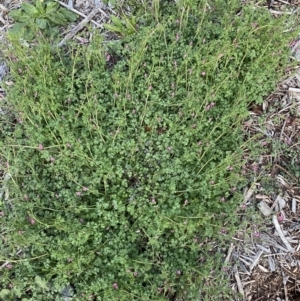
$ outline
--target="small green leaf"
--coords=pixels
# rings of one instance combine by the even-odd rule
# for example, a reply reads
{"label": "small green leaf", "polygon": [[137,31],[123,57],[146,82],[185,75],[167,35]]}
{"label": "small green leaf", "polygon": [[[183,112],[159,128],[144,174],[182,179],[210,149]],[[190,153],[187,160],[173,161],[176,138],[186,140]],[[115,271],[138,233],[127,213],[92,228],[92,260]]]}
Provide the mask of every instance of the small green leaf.
{"label": "small green leaf", "polygon": [[25,13],[21,13],[23,14],[18,18],[18,22],[24,23],[28,23],[32,21],[33,21],[33,17]]}
{"label": "small green leaf", "polygon": [[24,40],[28,41],[32,41],[36,36],[37,30],[38,29],[37,24],[33,23],[31,23],[26,26],[22,36]]}
{"label": "small green leaf", "polygon": [[116,26],[109,24],[103,24],[104,27],[109,30],[113,32],[117,32],[123,34],[124,32],[125,31]]}
{"label": "small green leaf", "polygon": [[46,7],[46,12],[47,14],[55,12],[58,7],[58,3],[56,2],[47,2]]}
{"label": "small green leaf", "polygon": [[78,17],[77,14],[73,13],[73,12],[63,8],[59,9],[59,10],[69,22],[73,22],[77,20]]}
{"label": "small green leaf", "polygon": [[40,29],[45,29],[47,26],[47,20],[45,19],[37,18],[36,21],[36,23]]}
{"label": "small green leaf", "polygon": [[10,295],[10,290],[6,289],[2,289],[0,292],[0,297],[4,299],[6,297]]}
{"label": "small green leaf", "polygon": [[22,295],[22,294],[21,290],[15,287],[13,289],[13,294],[20,298]]}
{"label": "small green leaf", "polygon": [[20,6],[27,14],[31,16],[31,17],[36,16],[38,15],[38,11],[36,7],[28,3],[25,2],[20,5]]}
{"label": "small green leaf", "polygon": [[58,34],[59,34],[59,28],[55,26],[49,26],[46,30],[45,32],[47,36],[54,36]]}
{"label": "small green leaf", "polygon": [[114,24],[115,25],[120,28],[123,28],[123,25],[121,20],[116,17],[112,15],[111,14],[111,19]]}
{"label": "small green leaf", "polygon": [[13,40],[18,39],[24,34],[25,29],[26,25],[24,23],[20,23],[16,22],[13,26],[8,32],[8,37]]}
{"label": "small green leaf", "polygon": [[17,10],[11,10],[13,11],[9,12],[8,16],[15,20],[16,21],[20,21],[18,20],[22,14],[22,11],[19,9],[15,9]]}
{"label": "small green leaf", "polygon": [[35,279],[35,283],[41,288],[46,290],[50,290],[49,289],[45,280],[43,280],[40,276],[36,276]]}
{"label": "small green leaf", "polygon": [[16,22],[10,30],[11,31],[16,32],[20,32],[20,31],[25,29],[26,25],[27,24]]}
{"label": "small green leaf", "polygon": [[37,0],[36,2],[35,0],[35,5],[38,11],[38,15],[40,15],[44,14],[44,9],[43,0]]}
{"label": "small green leaf", "polygon": [[129,34],[134,34],[132,33],[136,32],[136,27],[135,29],[136,24],[135,19],[133,16],[131,19],[125,17],[125,21],[128,35]]}
{"label": "small green leaf", "polygon": [[57,11],[55,14],[52,14],[46,17],[55,24],[58,25],[66,25],[68,22],[66,18],[65,18],[63,14]]}

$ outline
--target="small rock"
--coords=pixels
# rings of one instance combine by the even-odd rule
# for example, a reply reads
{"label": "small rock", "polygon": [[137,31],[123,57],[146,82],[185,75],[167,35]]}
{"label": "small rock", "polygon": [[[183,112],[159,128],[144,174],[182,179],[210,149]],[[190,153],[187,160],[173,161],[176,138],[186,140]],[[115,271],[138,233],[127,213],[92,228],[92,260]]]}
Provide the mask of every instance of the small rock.
{"label": "small rock", "polygon": [[264,216],[268,216],[272,214],[272,210],[271,209],[265,201],[261,201],[258,205],[258,207]]}
{"label": "small rock", "polygon": [[278,195],[275,201],[278,205],[279,206],[279,210],[281,210],[285,207],[286,203],[286,201],[279,195]]}
{"label": "small rock", "polygon": [[67,285],[66,288],[65,286],[61,292],[61,296],[62,295],[64,301],[70,301],[74,298],[72,298],[74,294],[74,290],[72,286],[71,285]]}
{"label": "small rock", "polygon": [[294,197],[292,200],[292,212],[295,213],[296,213],[296,209],[297,203],[296,205],[296,200]]}

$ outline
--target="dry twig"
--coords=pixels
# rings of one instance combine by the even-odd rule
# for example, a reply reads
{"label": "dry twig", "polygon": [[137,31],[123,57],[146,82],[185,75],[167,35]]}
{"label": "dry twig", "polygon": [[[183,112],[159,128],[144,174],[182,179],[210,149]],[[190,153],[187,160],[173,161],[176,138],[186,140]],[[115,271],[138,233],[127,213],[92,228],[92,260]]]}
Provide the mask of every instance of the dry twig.
{"label": "dry twig", "polygon": [[284,288],[285,300],[286,301],[288,301],[288,292],[286,284],[288,277],[287,278],[282,270],[283,282]]}
{"label": "dry twig", "polygon": [[273,223],[277,232],[279,235],[279,236],[289,252],[293,253],[295,252],[294,249],[289,243],[285,237],[278,222],[277,217],[276,215],[273,215]]}
{"label": "dry twig", "polygon": [[243,296],[243,300],[245,296],[242,283],[240,279],[239,273],[238,272],[236,264],[234,267],[234,274],[236,281],[239,293]]}
{"label": "dry twig", "polygon": [[95,7],[85,19],[79,23],[76,27],[71,30],[57,46],[59,47],[63,46],[66,42],[66,41],[70,39],[79,31],[89,22],[90,22],[93,17],[95,16],[99,9],[98,7]]}
{"label": "dry twig", "polygon": [[259,251],[259,253],[258,251],[250,267],[250,271],[252,271],[254,267],[258,264],[260,258],[263,253],[263,251]]}
{"label": "dry twig", "polygon": [[[66,8],[75,13],[86,19],[87,17],[87,16],[75,9],[60,1],[56,0],[53,1],[55,1]],[[105,28],[100,24],[93,20],[89,20],[98,27],[103,28],[101,29]],[[100,12],[103,13],[103,11],[99,9]]]}
{"label": "dry twig", "polygon": [[8,10],[4,5],[0,4],[0,10],[4,12],[7,12]]}
{"label": "dry twig", "polygon": [[229,248],[227,256],[225,260],[225,264],[229,262],[231,255],[232,252],[234,248],[235,247],[233,243],[231,243],[230,248]]}
{"label": "dry twig", "polygon": [[2,15],[0,15],[0,20],[5,26],[6,22],[2,17]]}

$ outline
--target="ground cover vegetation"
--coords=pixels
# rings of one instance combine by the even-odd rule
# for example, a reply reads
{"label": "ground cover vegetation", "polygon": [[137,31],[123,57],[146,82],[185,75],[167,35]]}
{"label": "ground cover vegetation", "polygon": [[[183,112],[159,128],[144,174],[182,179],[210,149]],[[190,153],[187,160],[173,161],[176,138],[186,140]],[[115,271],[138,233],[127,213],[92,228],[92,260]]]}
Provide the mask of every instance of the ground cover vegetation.
{"label": "ground cover vegetation", "polygon": [[12,28],[8,31],[8,35],[15,35],[20,36],[29,41],[33,40],[38,30],[43,30],[43,34],[48,36],[52,36],[59,32],[59,26],[65,25],[77,19],[77,15],[65,8],[60,7],[59,3],[52,1],[45,1],[35,0],[32,4],[25,2],[21,3],[20,8],[13,10],[9,13],[10,17],[14,19],[15,23]]}
{"label": "ground cover vegetation", "polygon": [[95,33],[89,45],[70,44],[58,49],[55,39],[46,38],[40,33],[33,47],[11,36],[10,61],[10,74],[6,81],[6,114],[1,116],[1,163],[6,174],[1,203],[1,222],[3,226],[1,260],[4,264],[0,281],[2,289],[1,296],[7,300],[149,300],[228,300],[230,294],[223,268],[223,256],[212,247],[211,241],[217,241],[220,247],[225,246],[239,223],[236,213],[242,200],[241,189],[245,183],[243,179],[243,150],[246,146],[240,124],[247,116],[249,103],[260,103],[265,95],[273,89],[288,61],[290,33],[281,34],[290,25],[288,17],[272,18],[268,11],[249,6],[242,7],[238,1],[156,1],[136,13],[136,29],[116,41],[105,43],[100,35]]}

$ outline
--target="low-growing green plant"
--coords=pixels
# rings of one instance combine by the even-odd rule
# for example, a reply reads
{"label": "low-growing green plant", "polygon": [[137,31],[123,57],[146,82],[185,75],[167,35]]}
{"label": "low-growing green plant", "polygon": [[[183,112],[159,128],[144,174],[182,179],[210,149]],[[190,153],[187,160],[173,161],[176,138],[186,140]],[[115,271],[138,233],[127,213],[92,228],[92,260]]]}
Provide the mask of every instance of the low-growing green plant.
{"label": "low-growing green plant", "polygon": [[25,2],[21,3],[20,8],[13,10],[8,15],[15,20],[15,24],[13,26],[8,32],[8,36],[12,38],[22,38],[30,42],[36,35],[38,31],[42,31],[46,35],[53,35],[57,33],[60,26],[65,25],[76,20],[78,16],[74,13],[66,8],[60,7],[59,3],[55,2],[51,0],[33,0],[33,4]]}
{"label": "low-growing green plant", "polygon": [[[13,125],[13,130],[1,135],[1,162],[10,178],[5,181],[6,197],[1,204],[1,220],[5,228],[5,242],[1,247],[1,261],[5,264],[0,281],[6,300],[60,300],[66,288],[73,287],[73,300],[228,300],[230,289],[226,285],[226,277],[220,277],[223,257],[210,241],[217,241],[220,247],[231,237],[237,218],[235,213],[241,199],[239,188],[241,182],[243,138],[239,124],[247,114],[247,104],[252,101],[260,101],[273,87],[280,75],[280,63],[287,62],[289,34],[282,35],[285,19],[273,19],[267,11],[245,7],[234,1],[187,1],[162,3],[156,2],[158,22],[145,17],[143,26],[113,47],[106,47],[97,33],[90,45],[71,45],[67,53],[62,49],[54,50],[42,39],[34,49],[26,48],[15,42],[13,52],[16,58],[10,65],[13,85],[7,87],[7,98],[15,115],[14,120],[5,120]],[[268,55],[275,49],[279,52],[273,56]]]}
{"label": "low-growing green plant", "polygon": [[124,37],[132,34],[136,32],[136,25],[137,27],[136,19],[134,16],[128,17],[124,14],[122,18],[123,19],[120,19],[112,15],[111,14],[111,19],[113,24],[103,24],[105,28],[120,35]]}

